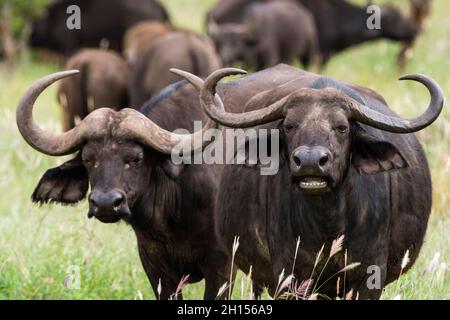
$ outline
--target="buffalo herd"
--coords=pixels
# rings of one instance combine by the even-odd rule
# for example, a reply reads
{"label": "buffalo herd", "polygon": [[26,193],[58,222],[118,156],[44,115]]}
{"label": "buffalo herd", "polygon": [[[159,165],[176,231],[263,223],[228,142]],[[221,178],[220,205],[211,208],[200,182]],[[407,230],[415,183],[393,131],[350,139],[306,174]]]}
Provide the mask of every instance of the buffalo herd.
{"label": "buffalo herd", "polygon": [[[423,85],[430,94],[430,104],[421,116],[406,120],[395,114],[381,95],[365,87],[336,80],[288,65],[297,59],[305,68],[312,66],[323,67],[332,56],[349,47],[371,40],[384,38],[400,42],[399,64],[403,64],[430,11],[430,0],[411,0],[411,14],[403,14],[391,5],[380,6],[381,29],[367,30],[367,10],[344,0],[221,0],[211,9],[204,21],[207,36],[174,26],[162,4],[156,0],[104,1],[77,1],[55,0],[35,23],[30,45],[54,50],[65,57],[64,71],[49,75],[37,81],[23,94],[16,111],[17,126],[26,143],[42,154],[53,156],[73,155],[70,160],[45,172],[32,193],[34,203],[77,204],[86,198],[89,204],[88,216],[104,223],[126,222],[135,231],[140,259],[156,296],[161,299],[171,299],[183,280],[192,283],[205,280],[204,299],[225,298],[224,287],[233,287],[236,268],[252,276],[254,297],[258,299],[265,287],[274,298],[308,282],[325,298],[379,299],[386,285],[394,281],[414,264],[423,243],[431,210],[432,186],[427,159],[415,133],[428,127],[439,117],[444,105],[444,94],[438,84],[427,75],[413,74],[400,78]],[[252,130],[264,130],[275,137],[279,170],[272,175],[261,175],[259,160],[251,164],[246,152],[244,164],[230,165],[173,161],[174,150],[182,146],[181,156],[200,154],[220,142],[203,138],[210,131],[224,132],[231,129],[246,133]],[[63,110],[63,133],[57,134],[44,130],[33,119],[33,108],[36,100],[47,87],[58,81],[57,99]],[[83,29],[69,32],[64,26],[67,5],[78,4],[83,12]],[[287,271],[296,281],[280,289],[280,277]],[[379,270],[378,286],[369,286],[370,268]],[[256,71],[248,76],[244,70],[230,67],[239,62]],[[330,259],[318,259],[322,252],[330,253]],[[335,277],[342,270],[346,271],[344,279]],[[405,252],[409,254],[409,263],[404,263]],[[338,241],[344,250],[335,250]],[[308,298],[307,288],[301,298]]]}

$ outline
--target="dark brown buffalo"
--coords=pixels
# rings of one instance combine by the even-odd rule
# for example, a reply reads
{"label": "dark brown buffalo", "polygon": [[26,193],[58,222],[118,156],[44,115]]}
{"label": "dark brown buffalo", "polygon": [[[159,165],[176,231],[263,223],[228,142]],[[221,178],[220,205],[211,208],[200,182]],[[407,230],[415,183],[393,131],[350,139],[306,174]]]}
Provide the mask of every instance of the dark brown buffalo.
{"label": "dark brown buffalo", "polygon": [[[169,19],[167,12],[160,2],[156,0],[64,0],[55,0],[47,7],[43,16],[34,23],[30,44],[34,47],[45,48],[50,49],[68,55],[72,54],[79,49],[85,47],[99,47],[101,42],[107,42],[109,48],[120,52],[122,49],[122,38],[127,29],[139,22],[146,20],[168,21]],[[66,25],[66,20],[68,19],[67,8],[72,5],[76,5],[80,7],[81,13],[81,30],[69,30]]]}
{"label": "dark brown buffalo", "polygon": [[289,63],[298,58],[307,68],[317,53],[317,35],[314,20],[311,14],[301,5],[291,1],[271,1],[262,3],[251,3],[241,8],[242,14],[242,20],[238,22],[231,22],[219,24],[210,18],[208,29],[224,64],[229,65],[239,60],[251,64],[256,64],[256,69],[259,70],[276,65],[281,62]]}
{"label": "dark brown buffalo", "polygon": [[319,45],[322,65],[324,64],[334,55],[350,47],[369,41],[380,39],[387,39],[399,42],[411,42],[418,36],[419,29],[416,23],[409,17],[402,15],[400,11],[393,6],[388,4],[381,6],[381,29],[368,30],[367,21],[370,15],[366,12],[368,7],[360,7],[344,0],[296,0],[310,10],[315,19],[319,41]]}
{"label": "dark brown buffalo", "polygon": [[[41,153],[54,156],[60,156],[78,152],[74,158],[60,166],[49,170],[43,175],[32,196],[33,202],[46,203],[76,204],[85,198],[90,187],[88,216],[96,218],[105,223],[111,223],[123,220],[130,224],[136,233],[140,258],[157,297],[167,299],[176,292],[177,287],[183,277],[189,275],[188,282],[196,282],[205,279],[205,299],[215,299],[220,287],[227,281],[229,273],[226,256],[218,242],[214,229],[213,218],[215,194],[217,187],[217,174],[213,166],[177,166],[171,162],[170,154],[174,146],[182,143],[191,149],[191,138],[196,139],[215,124],[206,119],[198,103],[198,91],[184,82],[179,82],[166,89],[140,112],[133,109],[112,110],[107,108],[99,109],[91,113],[73,129],[62,134],[54,134],[43,130],[33,121],[32,112],[35,101],[45,88],[60,79],[74,75],[74,70],[46,76],[28,89],[21,99],[17,111],[17,125],[27,143]],[[193,120],[204,120],[204,128],[190,135],[181,135],[172,133],[174,129],[184,128],[193,131]],[[192,82],[198,90],[204,82],[195,77]],[[206,83],[214,82],[217,75],[213,75]]]}
{"label": "dark brown buffalo", "polygon": [[[301,241],[293,272],[298,284],[312,277],[318,292],[331,298],[342,297],[352,289],[354,298],[367,299],[379,298],[384,286],[398,278],[401,272],[402,258],[408,250],[410,259],[403,271],[408,270],[416,260],[423,242],[431,207],[432,194],[430,174],[426,157],[421,145],[413,133],[425,128],[437,119],[443,107],[444,97],[437,83],[423,75],[412,75],[401,78],[422,83],[430,91],[431,101],[426,113],[415,119],[407,120],[399,118],[388,106],[382,97],[369,89],[344,83],[286,66],[281,65],[218,87],[217,93],[224,98],[225,109],[231,110],[239,103],[246,113],[226,113],[213,98],[215,87],[214,82],[201,91],[201,102],[210,117],[224,126],[235,128],[245,128],[262,125],[266,128],[278,129],[280,133],[280,171],[274,176],[261,176],[259,169],[245,165],[225,167],[218,192],[216,223],[219,235],[225,239],[225,246],[231,251],[234,236],[240,236],[240,246],[235,260],[239,268],[247,272],[252,267],[252,275],[258,287],[267,286],[273,295],[283,269],[288,275],[293,267],[297,237]],[[326,263],[332,240],[344,235],[343,248]],[[378,266],[380,287],[368,289],[367,282],[373,271],[370,266]],[[265,81],[271,85],[271,89],[255,94],[255,86]],[[336,276],[340,269],[353,263],[361,263],[357,267]],[[314,269],[316,256],[325,243],[324,256]],[[340,290],[336,291],[338,276],[340,276]]]}
{"label": "dark brown buffalo", "polygon": [[[131,54],[129,90],[130,96],[130,102],[132,106],[139,107],[150,98],[168,85],[177,81],[177,77],[170,72],[170,68],[179,68],[199,75],[204,77],[222,66],[215,50],[214,46],[208,37],[187,31],[173,29],[169,27],[165,33],[162,33],[148,41],[146,36],[138,36],[135,42],[129,40],[130,46],[133,50]],[[154,27],[150,27],[149,34],[153,34]],[[145,40],[143,45],[140,41]]]}
{"label": "dark brown buffalo", "polygon": [[60,82],[57,94],[58,100],[63,109],[63,129],[66,131],[73,128],[76,120],[85,118],[88,114],[96,109],[103,107],[107,107],[118,110],[124,106],[128,105],[128,94],[127,90],[129,73],[128,66],[125,60],[118,54],[112,51],[96,49],[85,49],[80,51],[70,58],[65,65],[65,70],[71,70],[76,69],[80,70],[80,74],[74,77],[64,79]]}

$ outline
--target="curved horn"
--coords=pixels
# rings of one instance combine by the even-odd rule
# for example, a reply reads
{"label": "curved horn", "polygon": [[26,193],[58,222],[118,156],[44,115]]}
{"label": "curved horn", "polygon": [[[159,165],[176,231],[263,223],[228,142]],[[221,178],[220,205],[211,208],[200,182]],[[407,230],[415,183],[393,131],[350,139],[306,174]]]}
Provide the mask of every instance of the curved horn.
{"label": "curved horn", "polygon": [[[192,142],[203,138],[204,131],[208,129],[205,125],[203,129],[192,134],[177,134],[166,130],[160,127],[143,114],[133,109],[126,108],[119,111],[120,119],[120,124],[113,128],[113,135],[125,139],[133,140],[150,147],[164,154],[170,155],[176,146],[180,146],[184,150],[189,149],[191,153],[197,151],[192,148]],[[199,150],[203,145],[198,147]]]}
{"label": "curved horn", "polygon": [[[142,143],[148,145],[162,153],[171,154],[175,146],[183,150],[189,150],[190,153],[194,153],[212,142],[201,139],[206,131],[217,126],[216,122],[208,118],[202,129],[191,134],[182,135],[170,132],[161,128],[146,117],[140,113],[132,109],[124,109],[120,112],[122,117],[118,131],[114,133],[124,138],[136,139]],[[201,90],[207,83],[211,82],[211,78],[215,73],[208,77],[205,83],[201,78],[184,71],[176,69],[171,69],[171,72],[182,77],[192,84],[197,90]],[[227,69],[228,75],[241,74],[244,72],[238,69]],[[198,146],[192,146],[192,141],[203,141],[203,144]],[[219,101],[220,108],[223,110],[223,105]]]}
{"label": "curved horn", "polygon": [[378,112],[366,106],[359,104],[353,104],[351,112],[352,114],[352,119],[375,128],[395,133],[410,133],[420,131],[433,123],[438,117],[443,109],[444,101],[444,95],[442,90],[436,81],[427,76],[419,74],[415,74],[402,77],[398,80],[412,80],[423,84],[427,88],[430,93],[431,99],[430,103],[426,111],[420,116],[414,119],[408,120],[397,117],[388,116]]}
{"label": "curved horn", "polygon": [[197,91],[200,91],[203,86],[204,82],[201,78],[188,72],[179,69],[173,68],[172,69],[171,67],[170,72],[178,76],[183,78],[187,81],[197,89]]}
{"label": "curved horn", "polygon": [[61,134],[54,134],[42,129],[34,122],[32,113],[35,102],[39,96],[48,86],[61,79],[77,74],[80,71],[74,70],[70,70],[49,75],[37,81],[22,95],[16,111],[16,120],[19,131],[28,144],[35,149],[45,154],[55,156],[67,155],[74,152],[80,144],[82,144],[86,137],[93,134],[92,130],[107,119],[110,111],[106,109],[101,109],[85,118],[81,123],[72,129]]}
{"label": "curved horn", "polygon": [[[175,74],[183,78],[187,81],[193,86],[200,92],[204,85],[205,81],[197,76],[185,71],[173,68],[169,70],[174,74]],[[205,125],[202,131],[205,131],[210,128],[218,128],[218,123],[214,121],[208,116]],[[224,111],[225,109],[223,104],[219,97],[216,93],[214,98],[217,103],[220,110]],[[246,71],[238,69],[230,69],[231,74],[239,74]],[[207,145],[210,142],[206,142]],[[196,152],[195,151],[190,152]]]}
{"label": "curved horn", "polygon": [[[91,113],[79,124],[69,131],[56,135],[43,130],[34,121],[32,115],[33,106],[40,94],[49,86],[58,80],[77,74],[76,70],[56,73],[45,77],[33,84],[25,93],[20,100],[16,113],[17,124],[20,132],[29,145],[43,153],[56,156],[69,154],[75,151],[87,138],[100,137],[108,133],[108,123],[117,123],[112,127],[112,134],[121,138],[136,140],[143,144],[147,145],[162,153],[170,154],[175,146],[182,147],[182,150],[189,150],[193,153],[211,142],[202,139],[204,132],[209,129],[217,126],[217,123],[209,119],[201,130],[191,134],[175,134],[160,127],[144,115],[133,109],[126,108],[118,112],[105,108],[98,109]],[[200,78],[190,75],[188,79],[198,90],[204,82]],[[199,141],[203,141],[203,145],[192,147],[192,141]],[[229,75],[237,73],[229,70]],[[184,77],[189,73],[183,73]]]}
{"label": "curved horn", "polygon": [[210,118],[223,125],[234,128],[244,128],[266,123],[274,121],[284,116],[286,102],[291,96],[287,96],[271,105],[265,108],[253,111],[241,113],[232,113],[226,112],[223,108],[223,103],[216,93],[216,87],[218,82],[225,77],[232,74],[245,74],[246,72],[239,69],[228,68],[218,70],[209,77],[201,91],[200,98],[203,108]]}

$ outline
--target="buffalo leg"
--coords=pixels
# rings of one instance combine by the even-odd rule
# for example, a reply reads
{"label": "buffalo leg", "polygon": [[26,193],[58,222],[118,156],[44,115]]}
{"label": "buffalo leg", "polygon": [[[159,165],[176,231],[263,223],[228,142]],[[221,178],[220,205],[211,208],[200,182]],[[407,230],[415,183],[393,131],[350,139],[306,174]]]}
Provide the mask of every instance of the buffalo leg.
{"label": "buffalo leg", "polygon": [[63,131],[68,131],[74,127],[75,127],[75,119],[72,113],[65,111],[64,110],[63,119]]}
{"label": "buffalo leg", "polygon": [[262,296],[264,288],[260,285],[257,282],[256,284],[253,280],[253,296],[254,300],[260,300]]}
{"label": "buffalo leg", "polygon": [[265,69],[266,68],[272,67],[279,63],[281,61],[279,53],[276,48],[271,48],[267,50],[262,54],[262,66],[263,64]]}
{"label": "buffalo leg", "polygon": [[[181,300],[183,299],[181,291],[176,297],[175,295],[177,288],[178,284],[174,281],[170,279],[166,279],[162,278],[164,276],[160,276],[155,272],[151,274],[147,273],[150,282],[153,290],[157,299],[162,300],[168,300],[172,298],[177,300]],[[158,292],[160,286],[161,293]]]}
{"label": "buffalo leg", "polygon": [[[350,290],[353,290],[353,293],[351,297],[348,296],[347,299],[372,300],[378,300],[381,296],[382,292],[382,288],[384,288],[386,281],[386,264],[379,263],[375,263],[371,266],[378,266],[380,272],[367,274],[363,277],[360,275],[358,275],[354,278],[350,272],[346,282],[346,292],[340,292],[340,296],[344,297],[349,294]],[[368,270],[369,265],[363,263],[359,268],[364,271]],[[376,283],[380,287],[373,287]],[[373,280],[377,277],[376,281]]]}
{"label": "buffalo leg", "polygon": [[[213,300],[217,298],[223,299],[227,297],[228,289],[219,298],[218,296],[220,288],[225,284],[229,282],[231,268],[229,260],[226,254],[222,252],[216,252],[207,257],[205,265],[201,268],[205,279],[205,285],[204,300]],[[234,282],[236,271],[234,267],[232,280],[233,279]]]}
{"label": "buffalo leg", "polygon": [[[150,256],[149,252],[143,246],[138,243],[138,249],[140,258],[143,266],[154,292],[157,299],[163,300],[167,300],[171,298],[175,293],[177,289],[179,282],[182,278],[168,272],[170,269],[165,262],[166,261],[163,256]],[[175,298],[178,299],[182,299],[181,293]]]}
{"label": "buffalo leg", "polygon": [[62,92],[59,92],[58,97],[58,101],[60,104],[62,108],[62,113],[63,131],[68,131],[74,127],[75,127],[75,116],[73,112],[74,111],[70,109],[72,105],[69,105],[69,102],[66,94]]}

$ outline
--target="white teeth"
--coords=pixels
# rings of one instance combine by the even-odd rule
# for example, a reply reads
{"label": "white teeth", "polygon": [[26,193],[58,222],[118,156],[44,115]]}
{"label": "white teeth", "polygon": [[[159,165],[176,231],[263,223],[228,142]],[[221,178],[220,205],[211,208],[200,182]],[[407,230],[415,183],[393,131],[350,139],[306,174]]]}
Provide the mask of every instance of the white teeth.
{"label": "white teeth", "polygon": [[300,183],[300,187],[306,189],[319,189],[324,188],[327,186],[327,182],[323,180],[318,180],[320,181],[301,181]]}

